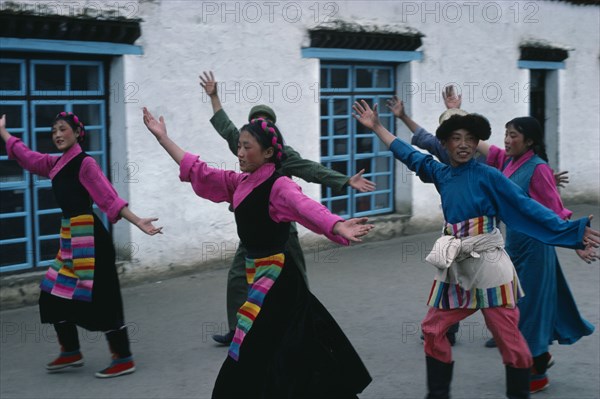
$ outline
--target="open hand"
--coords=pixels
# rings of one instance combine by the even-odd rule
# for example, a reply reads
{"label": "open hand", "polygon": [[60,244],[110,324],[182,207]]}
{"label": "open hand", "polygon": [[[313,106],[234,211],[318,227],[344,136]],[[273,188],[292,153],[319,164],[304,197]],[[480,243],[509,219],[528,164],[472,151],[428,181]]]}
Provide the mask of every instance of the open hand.
{"label": "open hand", "polygon": [[[591,247],[596,248],[600,246],[600,232],[591,228],[586,226],[585,229],[583,239],[583,244],[587,247],[585,248]],[[589,215],[589,221],[591,222],[593,215]]]}
{"label": "open hand", "polygon": [[149,235],[162,234],[162,227],[155,227],[152,222],[154,222],[158,220],[158,218],[140,218],[138,222],[136,224],[137,227],[145,233]]}
{"label": "open hand", "polygon": [[447,109],[456,108],[460,108],[462,101],[462,95],[457,95],[454,85],[450,85],[445,87],[442,91],[442,95],[445,105]]}
{"label": "open hand", "polygon": [[144,123],[150,132],[159,140],[163,138],[167,137],[167,132],[166,125],[162,116],[160,116],[158,121],[156,120],[146,107],[143,107],[143,119]]}
{"label": "open hand", "polygon": [[345,238],[350,241],[359,242],[363,241],[359,238],[364,236],[370,232],[375,226],[371,224],[365,224],[368,220],[367,216],[362,218],[355,218],[351,219],[341,222],[341,221],[335,224],[333,230],[333,234],[339,235]]}
{"label": "open hand", "polygon": [[584,261],[589,264],[597,259],[600,259],[600,255],[596,252],[595,248],[589,246],[584,249],[579,249],[575,250],[578,256]]}
{"label": "open hand", "polygon": [[375,187],[375,183],[371,181],[366,179],[362,176],[366,170],[362,168],[362,170],[350,178],[348,184],[353,188],[361,192],[369,192],[374,191]]}
{"label": "open hand", "polygon": [[386,101],[386,105],[389,110],[393,113],[395,117],[400,118],[401,118],[406,115],[404,106],[403,101],[398,98],[397,95],[394,95],[393,98]]}
{"label": "open hand", "polygon": [[207,71],[209,72],[203,71],[203,75],[199,75],[200,81],[201,79],[200,85],[205,91],[208,96],[212,96],[217,95],[217,83],[215,80],[214,75],[212,71]]}
{"label": "open hand", "polygon": [[563,171],[561,172],[555,173],[553,174],[556,186],[564,188],[565,184],[569,184],[569,180],[568,171]]}
{"label": "open hand", "polygon": [[379,125],[380,123],[377,110],[378,104],[374,105],[372,110],[365,100],[360,100],[360,104],[357,100],[352,107],[355,112],[352,113],[353,117],[363,125],[369,129],[374,130],[375,126]]}

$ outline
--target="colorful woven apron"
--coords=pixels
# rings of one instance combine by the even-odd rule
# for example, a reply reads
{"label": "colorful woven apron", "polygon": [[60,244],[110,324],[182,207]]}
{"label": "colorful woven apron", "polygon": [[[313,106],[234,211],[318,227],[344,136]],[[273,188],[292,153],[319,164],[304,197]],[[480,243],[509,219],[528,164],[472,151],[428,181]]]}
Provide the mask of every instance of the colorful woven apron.
{"label": "colorful woven apron", "polygon": [[91,302],[94,276],[95,257],[94,238],[94,217],[90,213],[73,217],[61,219],[60,244],[60,249],[56,257],[51,264],[40,286],[43,291],[62,298]]}
{"label": "colorful woven apron", "polygon": [[239,357],[239,350],[245,337],[250,330],[256,318],[260,312],[265,298],[271,288],[281,273],[285,260],[285,256],[282,252],[268,257],[252,259],[246,257],[246,271],[247,281],[250,286],[247,300],[239,309],[237,315],[238,320],[234,336],[228,352],[229,356],[237,361]]}

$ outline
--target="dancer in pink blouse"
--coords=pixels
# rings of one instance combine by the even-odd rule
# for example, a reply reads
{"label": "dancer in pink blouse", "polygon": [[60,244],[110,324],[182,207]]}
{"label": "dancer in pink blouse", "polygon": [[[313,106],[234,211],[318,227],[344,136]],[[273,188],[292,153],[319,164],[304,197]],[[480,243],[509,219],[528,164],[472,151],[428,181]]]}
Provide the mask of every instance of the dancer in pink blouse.
{"label": "dancer in pink blouse", "polygon": [[42,282],[39,303],[42,323],[53,323],[61,348],[60,355],[45,367],[51,372],[69,367],[81,367],[83,362],[76,325],[94,331],[104,331],[113,357],[111,365],[95,374],[101,379],[132,373],[135,369],[124,319],[123,307],[115,262],[115,251],[111,236],[91,208],[95,202],[113,224],[123,217],[149,235],[160,233],[162,228],[155,228],[152,223],[157,218],[140,218],[129,209],[127,202],[120,198],[93,158],[84,153],[79,144],[85,136],[85,127],[77,116],[70,112],[61,112],[56,116],[52,128],[52,140],[58,150],[64,154],[60,157],[32,151],[20,140],[10,135],[6,128],[6,119],[4,115],[0,119],[0,135],[5,142],[9,158],[14,159],[24,168],[32,173],[51,179],[54,196],[62,212],[60,235],[60,248],[55,259],[51,264]]}
{"label": "dancer in pink blouse", "polygon": [[162,116],[158,121],[144,108],[144,123],[164,148],[180,167],[180,180],[190,183],[196,194],[214,202],[228,202],[233,205],[239,238],[247,249],[246,274],[249,285],[247,301],[241,306],[237,314],[238,322],[228,355],[221,369],[213,390],[213,398],[254,397],[355,397],[372,381],[360,358],[335,321],[324,307],[309,291],[292,257],[286,255],[285,247],[289,234],[289,223],[294,221],[345,246],[352,241],[358,242],[374,227],[364,218],[346,220],[330,213],[328,209],[304,195],[292,180],[277,173],[275,168],[285,157],[282,138],[276,126],[265,119],[255,119],[240,129],[238,157],[242,173],[210,167],[196,155],[185,152],[169,138]]}

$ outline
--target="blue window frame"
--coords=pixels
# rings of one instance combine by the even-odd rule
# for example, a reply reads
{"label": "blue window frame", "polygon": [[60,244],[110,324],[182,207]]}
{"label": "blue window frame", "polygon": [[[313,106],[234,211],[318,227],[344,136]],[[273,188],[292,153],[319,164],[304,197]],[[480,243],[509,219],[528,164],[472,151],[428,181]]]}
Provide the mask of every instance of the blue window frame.
{"label": "blue window frame", "polygon": [[348,187],[343,193],[336,193],[330,188],[322,186],[321,202],[333,212],[344,217],[354,217],[394,212],[394,197],[393,193],[394,181],[394,160],[392,154],[381,142],[372,131],[367,130],[352,117],[352,103],[363,99],[371,104],[378,103],[381,121],[390,131],[394,131],[394,118],[385,106],[385,102],[394,95],[395,90],[394,67],[386,65],[356,64],[321,64],[321,93],[320,97],[321,109],[321,163],[326,166],[350,177],[365,168],[365,177],[375,182],[377,186],[376,191],[369,193],[360,193]]}
{"label": "blue window frame", "polygon": [[[93,156],[107,175],[107,132],[106,123],[107,91],[105,87],[105,66],[102,60],[50,60],[34,58],[20,58],[0,59],[0,114],[7,114],[8,130],[35,151],[58,155],[50,137],[51,124],[55,115],[62,110],[74,112],[86,123],[86,138],[82,144],[84,151]],[[8,159],[5,145],[0,144],[0,273],[46,266],[55,257],[59,246],[59,234],[61,211],[54,198],[49,179],[33,175],[23,169],[14,161]],[[106,216],[102,213],[102,218],[107,225]]]}

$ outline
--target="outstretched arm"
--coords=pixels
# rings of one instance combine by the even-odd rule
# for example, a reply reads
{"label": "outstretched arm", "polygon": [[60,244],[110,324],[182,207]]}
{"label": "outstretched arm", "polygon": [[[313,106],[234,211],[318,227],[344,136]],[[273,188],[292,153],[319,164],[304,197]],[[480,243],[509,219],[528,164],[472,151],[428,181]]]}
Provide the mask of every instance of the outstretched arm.
{"label": "outstretched arm", "polygon": [[162,234],[162,227],[156,227],[151,223],[158,220],[158,218],[141,218],[137,216],[134,212],[130,210],[128,206],[124,206],[121,210],[119,214],[124,218],[137,227],[145,233],[149,235]]}
{"label": "outstretched arm", "polygon": [[143,119],[144,123],[148,129],[155,137],[163,148],[168,152],[175,162],[179,165],[185,154],[185,152],[174,142],[168,137],[167,132],[166,125],[162,116],[160,116],[158,122],[148,110],[145,106],[143,109]]}

